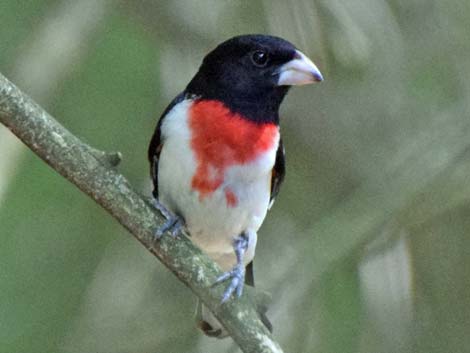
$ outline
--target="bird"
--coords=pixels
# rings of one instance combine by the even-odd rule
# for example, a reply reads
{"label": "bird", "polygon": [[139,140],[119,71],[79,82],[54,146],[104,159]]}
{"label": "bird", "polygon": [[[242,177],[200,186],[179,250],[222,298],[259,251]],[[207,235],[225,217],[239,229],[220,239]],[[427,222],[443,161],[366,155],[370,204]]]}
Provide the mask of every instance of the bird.
{"label": "bird", "polygon": [[[254,287],[253,264],[258,232],[279,191],[285,175],[285,154],[279,126],[279,108],[290,87],[323,81],[323,76],[317,67],[307,56],[288,41],[274,36],[258,34],[248,34],[233,37],[221,43],[205,56],[197,72],[183,91],[172,100],[159,119],[149,145],[148,152],[151,178],[153,182],[152,203],[166,218],[164,224],[154,232],[157,239],[167,232],[176,237],[183,231],[188,235],[191,241],[219,265],[224,272],[215,283],[228,282],[221,301],[225,303],[233,297],[240,297],[245,283]],[[199,326],[207,335],[222,338],[227,334],[212,314],[204,306]],[[269,321],[266,317],[261,317],[266,326],[271,329]]]}

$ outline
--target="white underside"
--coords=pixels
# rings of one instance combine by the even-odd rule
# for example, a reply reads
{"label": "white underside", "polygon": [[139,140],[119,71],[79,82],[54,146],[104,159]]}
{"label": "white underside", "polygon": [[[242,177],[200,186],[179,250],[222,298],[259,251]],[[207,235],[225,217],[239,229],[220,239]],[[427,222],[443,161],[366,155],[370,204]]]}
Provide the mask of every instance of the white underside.
{"label": "white underside", "polygon": [[[188,109],[192,101],[187,100],[178,104],[169,112],[162,125],[162,138],[164,142],[160,155],[158,172],[159,190],[159,200],[172,211],[184,217],[191,240],[204,251],[225,270],[231,269],[236,263],[233,247],[233,239],[245,231],[249,238],[249,246],[244,258],[244,263],[248,264],[254,257],[258,231],[266,215],[270,197],[271,172],[274,164],[277,145],[271,150],[265,153],[249,164],[229,167],[225,172],[223,184],[211,194],[201,200],[198,192],[191,189],[191,182],[197,166],[196,158],[190,147],[190,132],[188,126]],[[225,191],[226,186],[234,193],[238,201],[235,207],[227,206]]]}

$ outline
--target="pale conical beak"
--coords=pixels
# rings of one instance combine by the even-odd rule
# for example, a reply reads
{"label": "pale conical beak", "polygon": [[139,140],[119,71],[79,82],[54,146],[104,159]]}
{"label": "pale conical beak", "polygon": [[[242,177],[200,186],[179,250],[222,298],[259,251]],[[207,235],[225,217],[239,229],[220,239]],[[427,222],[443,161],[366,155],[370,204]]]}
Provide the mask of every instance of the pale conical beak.
{"label": "pale conical beak", "polygon": [[314,63],[304,54],[298,50],[296,50],[296,53],[293,59],[281,66],[279,70],[277,71],[279,75],[278,86],[303,85],[323,81],[323,77],[321,73]]}

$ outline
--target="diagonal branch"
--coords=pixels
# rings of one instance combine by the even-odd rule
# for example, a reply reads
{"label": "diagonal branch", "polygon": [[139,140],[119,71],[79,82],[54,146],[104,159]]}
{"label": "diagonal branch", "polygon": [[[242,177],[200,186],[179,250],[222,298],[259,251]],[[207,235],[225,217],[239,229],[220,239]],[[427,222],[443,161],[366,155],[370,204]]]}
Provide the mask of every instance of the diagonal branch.
{"label": "diagonal branch", "polygon": [[167,236],[156,242],[151,232],[165,220],[133,189],[125,177],[114,169],[119,158],[119,154],[107,154],[90,147],[68,131],[31,99],[0,74],[0,122],[6,126],[42,159],[81,190],[92,198],[106,210],[184,283],[188,286],[217,317],[243,351],[251,353],[283,353],[281,349],[261,322],[246,294],[238,300],[232,300],[222,306],[220,302],[223,292],[223,287],[210,288],[221,271],[209,258],[184,237],[175,239]]}

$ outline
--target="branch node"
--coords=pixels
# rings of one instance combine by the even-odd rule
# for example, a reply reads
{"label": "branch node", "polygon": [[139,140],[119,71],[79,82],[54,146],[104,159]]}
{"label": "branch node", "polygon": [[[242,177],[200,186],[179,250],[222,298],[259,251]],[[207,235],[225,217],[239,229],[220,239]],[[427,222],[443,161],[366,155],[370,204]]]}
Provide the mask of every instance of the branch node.
{"label": "branch node", "polygon": [[114,152],[107,152],[98,150],[92,147],[89,147],[93,155],[99,162],[105,166],[112,168],[116,168],[118,166],[122,159],[122,155],[120,151]]}
{"label": "branch node", "polygon": [[105,157],[110,166],[115,167],[117,167],[120,163],[122,159],[122,155],[121,152],[118,151],[114,152],[106,153]]}

